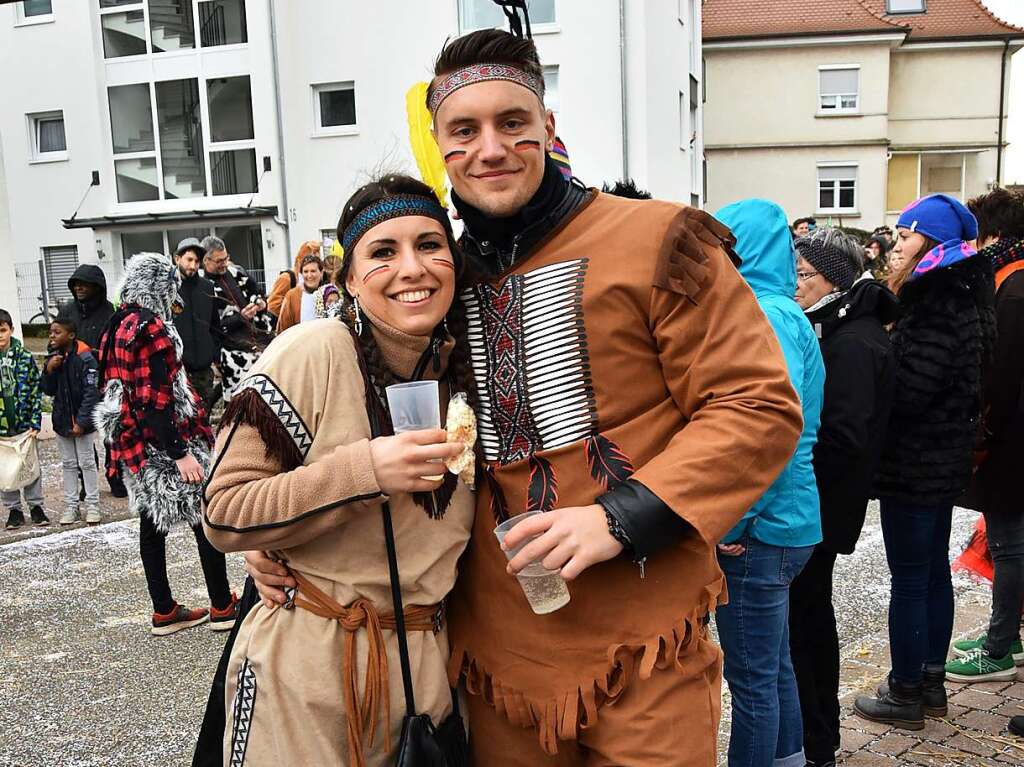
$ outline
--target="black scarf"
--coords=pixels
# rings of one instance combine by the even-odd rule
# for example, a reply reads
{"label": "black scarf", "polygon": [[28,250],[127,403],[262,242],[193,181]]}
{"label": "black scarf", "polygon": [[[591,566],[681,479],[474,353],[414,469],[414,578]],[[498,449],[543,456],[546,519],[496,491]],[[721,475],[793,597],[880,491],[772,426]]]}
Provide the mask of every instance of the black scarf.
{"label": "black scarf", "polygon": [[544,176],[537,191],[526,205],[512,216],[501,218],[488,216],[460,198],[453,189],[452,200],[466,228],[462,240],[463,248],[472,267],[484,276],[493,277],[510,268],[529,253],[544,238],[554,230],[588,198],[587,190],[578,180],[566,181],[550,156],[546,156]]}
{"label": "black scarf", "polygon": [[1024,240],[1001,239],[980,250],[980,255],[989,258],[993,265],[993,271],[997,273],[1003,268],[1013,263],[1024,259]]}

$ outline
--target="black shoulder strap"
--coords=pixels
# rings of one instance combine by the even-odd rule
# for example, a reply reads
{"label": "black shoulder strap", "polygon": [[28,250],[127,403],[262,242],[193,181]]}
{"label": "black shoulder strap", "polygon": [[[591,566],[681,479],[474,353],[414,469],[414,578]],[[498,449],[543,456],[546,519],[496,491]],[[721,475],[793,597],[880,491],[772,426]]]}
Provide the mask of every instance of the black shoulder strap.
{"label": "black shoulder strap", "polygon": [[[406,715],[415,717],[416,711],[405,625],[403,605],[392,519],[389,504],[385,501],[382,505],[382,518],[388,562],[392,598],[406,706]],[[375,438],[384,434],[380,419],[381,408],[375,406],[378,395],[367,373],[359,339],[353,330],[349,328],[352,333],[356,353],[366,389],[367,409],[371,430],[371,437]]]}

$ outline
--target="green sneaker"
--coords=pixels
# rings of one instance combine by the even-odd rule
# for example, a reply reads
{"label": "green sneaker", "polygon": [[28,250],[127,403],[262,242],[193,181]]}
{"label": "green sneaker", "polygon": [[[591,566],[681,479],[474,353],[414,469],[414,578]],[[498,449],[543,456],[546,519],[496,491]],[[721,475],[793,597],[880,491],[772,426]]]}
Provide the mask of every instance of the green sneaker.
{"label": "green sneaker", "polygon": [[978,648],[969,654],[957,660],[949,661],[945,667],[947,680],[966,683],[988,681],[1012,681],[1016,679],[1017,673],[1013,658],[1009,653],[1002,658],[992,658],[982,648]]}
{"label": "green sneaker", "polygon": [[[953,643],[952,648],[953,652],[962,658],[978,649],[983,649],[987,639],[987,634],[982,634],[976,639],[972,639],[960,640]],[[1011,645],[1010,652],[1016,665],[1020,666],[1024,666],[1024,648],[1020,639],[1016,639]]]}

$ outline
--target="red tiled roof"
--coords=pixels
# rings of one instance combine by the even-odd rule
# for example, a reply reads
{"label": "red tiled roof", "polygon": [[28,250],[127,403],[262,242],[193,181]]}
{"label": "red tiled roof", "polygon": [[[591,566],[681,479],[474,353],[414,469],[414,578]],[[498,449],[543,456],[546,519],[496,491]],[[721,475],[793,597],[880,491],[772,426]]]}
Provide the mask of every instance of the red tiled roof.
{"label": "red tiled roof", "polygon": [[[1021,35],[1024,31],[1000,19],[987,9],[981,0],[927,0],[927,10],[925,14],[901,15],[891,15],[887,17],[909,26],[911,30],[910,39],[915,40],[988,37],[1012,35]],[[884,14],[886,4],[885,0],[861,0],[876,13]]]}
{"label": "red tiled roof", "polygon": [[705,41],[744,38],[759,38],[787,36],[909,32],[909,37],[914,40],[990,37],[1020,34],[1024,31],[997,18],[977,0],[927,0],[927,11],[923,14],[885,14],[886,0],[704,0],[702,30]]}
{"label": "red tiled roof", "polygon": [[704,40],[735,38],[751,38],[814,34],[835,34],[865,32],[875,33],[902,32],[904,28],[871,10],[859,0],[705,0],[702,7],[702,28]]}

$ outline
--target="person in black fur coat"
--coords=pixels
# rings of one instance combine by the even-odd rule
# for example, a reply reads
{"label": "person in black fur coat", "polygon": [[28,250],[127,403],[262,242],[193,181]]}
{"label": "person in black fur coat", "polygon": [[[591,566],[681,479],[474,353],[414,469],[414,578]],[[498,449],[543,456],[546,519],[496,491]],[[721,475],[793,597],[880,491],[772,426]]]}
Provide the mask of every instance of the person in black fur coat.
{"label": "person in black fur coat", "polygon": [[983,373],[993,350],[995,333],[993,265],[968,243],[978,236],[977,221],[962,203],[946,195],[930,195],[911,204],[900,216],[894,253],[902,255],[903,263],[893,282],[903,310],[891,336],[897,363],[897,389],[874,488],[881,502],[881,522],[892,583],[889,612],[889,628],[892,671],[876,697],[859,697],[853,709],[864,718],[914,730],[924,728],[924,715],[946,715],[945,660],[952,632],[953,596],[948,556],[953,503],[968,486],[973,466],[973,450],[980,420]]}
{"label": "person in black fur coat", "polygon": [[978,637],[953,643],[957,657],[946,665],[947,678],[962,682],[1011,681],[1017,678],[1016,664],[1024,664],[1024,651],[1020,638],[1021,605],[1024,600],[1024,496],[1020,488],[1020,459],[1024,449],[1024,327],[1024,195],[999,188],[967,202],[979,222],[979,255],[992,263],[995,274],[997,341],[991,366],[986,377],[983,404],[983,429],[976,454],[979,460],[970,498],[971,506],[984,513],[986,541],[994,566],[991,619],[986,632]]}

